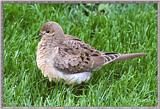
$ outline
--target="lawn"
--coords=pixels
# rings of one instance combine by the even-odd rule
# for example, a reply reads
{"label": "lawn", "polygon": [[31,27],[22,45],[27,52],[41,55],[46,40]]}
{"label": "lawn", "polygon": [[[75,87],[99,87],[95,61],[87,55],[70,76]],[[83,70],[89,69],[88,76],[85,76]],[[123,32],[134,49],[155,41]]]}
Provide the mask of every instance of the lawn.
{"label": "lawn", "polygon": [[[3,3],[3,22],[4,26],[3,30],[3,43],[4,51],[3,55],[4,61],[3,68],[4,66],[3,75],[3,105],[6,106],[156,106],[157,104],[157,4],[32,4]],[[62,27],[65,33],[73,35],[79,38],[97,49],[108,52],[130,53],[137,52],[144,52],[148,55],[146,57],[134,59],[126,61],[116,62],[105,66],[98,70],[93,72],[92,78],[86,83],[79,85],[67,85],[62,82],[49,82],[49,80],[42,75],[41,71],[37,68],[36,61],[36,51],[37,45],[40,40],[38,37],[39,31],[42,24],[50,20],[58,22]]]}

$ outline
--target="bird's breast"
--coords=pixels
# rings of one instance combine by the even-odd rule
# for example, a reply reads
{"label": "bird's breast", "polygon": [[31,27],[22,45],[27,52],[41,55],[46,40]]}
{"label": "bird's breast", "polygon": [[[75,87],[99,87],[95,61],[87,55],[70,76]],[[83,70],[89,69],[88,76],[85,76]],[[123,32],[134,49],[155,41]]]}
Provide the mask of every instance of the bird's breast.
{"label": "bird's breast", "polygon": [[51,64],[53,64],[53,60],[55,56],[58,52],[58,47],[55,46],[51,43],[45,43],[42,41],[40,42],[39,42],[37,50],[37,58],[36,56],[37,60],[36,58],[38,68],[43,69],[41,67]]}

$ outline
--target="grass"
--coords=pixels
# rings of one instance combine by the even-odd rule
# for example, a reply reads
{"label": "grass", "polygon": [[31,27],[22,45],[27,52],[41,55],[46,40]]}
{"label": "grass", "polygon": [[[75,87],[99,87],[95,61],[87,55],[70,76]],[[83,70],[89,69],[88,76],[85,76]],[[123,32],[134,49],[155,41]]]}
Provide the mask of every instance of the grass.
{"label": "grass", "polygon": [[[4,53],[3,92],[3,105],[6,106],[156,106],[157,104],[157,4],[28,4],[4,3],[3,6],[4,27],[3,40]],[[78,37],[87,43],[100,50],[105,51],[124,53],[139,52],[143,52],[147,53],[147,57],[113,63],[105,66],[101,69],[94,72],[92,78],[86,83],[81,85],[69,86],[62,82],[49,82],[47,78],[43,77],[40,70],[36,67],[36,48],[40,39],[35,38],[39,35],[39,30],[42,24],[50,20],[58,22],[63,28],[65,33],[73,35]]]}

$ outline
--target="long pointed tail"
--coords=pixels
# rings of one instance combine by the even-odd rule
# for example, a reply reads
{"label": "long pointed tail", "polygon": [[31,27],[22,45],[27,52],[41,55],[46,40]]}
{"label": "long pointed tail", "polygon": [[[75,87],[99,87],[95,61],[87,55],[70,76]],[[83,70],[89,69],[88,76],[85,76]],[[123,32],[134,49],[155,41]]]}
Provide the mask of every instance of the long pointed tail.
{"label": "long pointed tail", "polygon": [[116,57],[115,61],[125,60],[134,58],[139,57],[145,56],[147,54],[143,53],[131,53],[129,54],[121,54],[117,59]]}

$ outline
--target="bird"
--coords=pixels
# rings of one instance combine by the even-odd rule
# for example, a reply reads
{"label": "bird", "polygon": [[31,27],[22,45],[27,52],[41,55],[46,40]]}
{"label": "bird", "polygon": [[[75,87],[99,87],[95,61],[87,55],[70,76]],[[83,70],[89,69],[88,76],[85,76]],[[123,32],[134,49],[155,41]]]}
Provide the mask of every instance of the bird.
{"label": "bird", "polygon": [[40,29],[40,42],[38,43],[36,55],[36,61],[38,69],[40,69],[44,77],[48,77],[49,81],[59,81],[63,80],[65,83],[70,84],[80,84],[84,82],[87,82],[92,76],[92,72],[102,67],[103,66],[116,61],[125,60],[133,58],[145,56],[147,54],[143,53],[132,53],[124,54],[113,52],[106,52],[98,50],[92,47],[88,44],[76,37],[71,35],[65,34],[61,26],[56,22],[52,21],[48,21],[48,22],[43,23]]}

